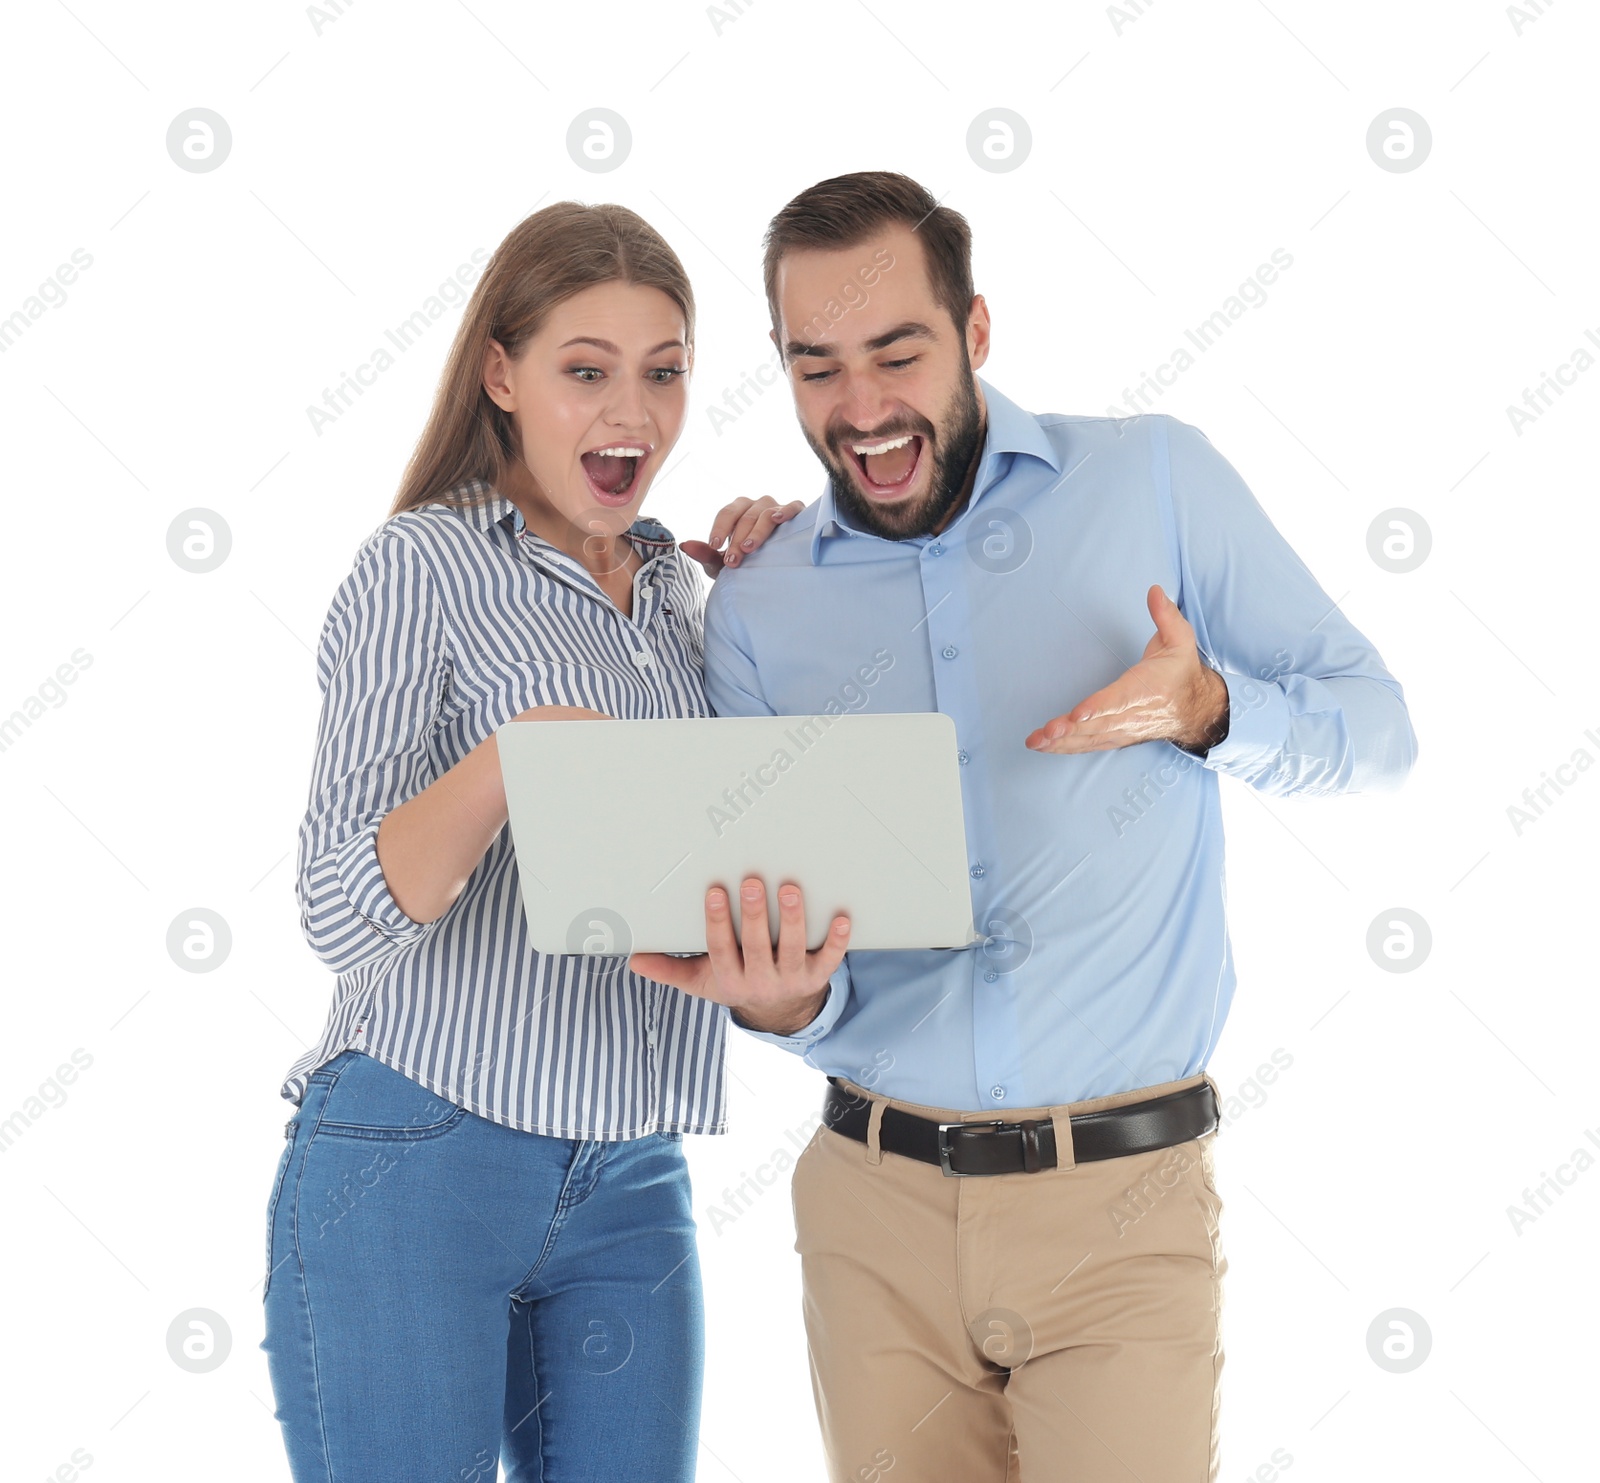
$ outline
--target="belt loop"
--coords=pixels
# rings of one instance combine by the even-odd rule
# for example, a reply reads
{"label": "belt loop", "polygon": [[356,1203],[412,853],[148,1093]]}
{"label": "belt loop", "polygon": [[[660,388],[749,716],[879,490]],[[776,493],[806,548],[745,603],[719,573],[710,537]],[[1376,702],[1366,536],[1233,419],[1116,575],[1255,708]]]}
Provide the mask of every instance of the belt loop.
{"label": "belt loop", "polygon": [[886,1104],[882,1099],[874,1097],[871,1102],[866,1142],[866,1162],[877,1165],[882,1163],[882,1151],[880,1143],[880,1131]]}
{"label": "belt loop", "polygon": [[1051,1113],[1056,1143],[1056,1168],[1069,1170],[1076,1167],[1076,1161],[1069,1113],[1064,1109]]}

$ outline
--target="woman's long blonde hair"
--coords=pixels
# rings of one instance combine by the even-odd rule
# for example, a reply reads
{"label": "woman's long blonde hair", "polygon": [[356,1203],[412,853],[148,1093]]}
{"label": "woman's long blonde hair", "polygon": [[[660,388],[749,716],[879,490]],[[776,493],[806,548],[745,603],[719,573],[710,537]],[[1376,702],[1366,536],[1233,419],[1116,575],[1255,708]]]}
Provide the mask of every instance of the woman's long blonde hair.
{"label": "woman's long blonde hair", "polygon": [[455,486],[474,478],[499,488],[507,469],[521,457],[512,415],[495,404],[481,384],[490,339],[497,340],[514,360],[557,303],[589,286],[614,281],[660,289],[677,303],[685,318],[685,348],[693,349],[694,301],[687,275],[672,248],[641,216],[619,204],[561,201],[529,215],[509,233],[489,261],[469,301],[446,362],[426,426],[405,469],[390,515],[442,499]]}

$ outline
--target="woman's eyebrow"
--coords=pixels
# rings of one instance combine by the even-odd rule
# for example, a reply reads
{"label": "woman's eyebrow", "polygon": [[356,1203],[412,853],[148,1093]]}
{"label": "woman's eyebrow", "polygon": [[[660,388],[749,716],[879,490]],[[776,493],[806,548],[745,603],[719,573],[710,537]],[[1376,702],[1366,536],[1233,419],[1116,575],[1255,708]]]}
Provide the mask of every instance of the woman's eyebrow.
{"label": "woman's eyebrow", "polygon": [[[573,345],[584,344],[591,345],[615,355],[621,355],[621,351],[617,345],[607,340],[595,337],[579,336],[568,340],[556,348],[566,348]],[[676,347],[682,348],[683,342],[678,339],[671,339],[653,347],[644,353],[648,355],[654,355],[666,349]]]}

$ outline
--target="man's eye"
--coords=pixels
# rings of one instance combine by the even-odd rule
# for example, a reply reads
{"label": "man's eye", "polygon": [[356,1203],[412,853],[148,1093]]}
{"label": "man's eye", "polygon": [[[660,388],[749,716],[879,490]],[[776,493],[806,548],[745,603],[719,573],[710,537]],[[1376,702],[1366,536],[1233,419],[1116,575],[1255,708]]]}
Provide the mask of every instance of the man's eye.
{"label": "man's eye", "polygon": [[830,370],[826,371],[809,373],[802,373],[800,379],[805,382],[812,382],[824,380],[833,375],[834,371]]}
{"label": "man's eye", "polygon": [[905,358],[891,361],[886,363],[889,367],[896,368],[900,368],[914,364],[920,357],[915,355]]}

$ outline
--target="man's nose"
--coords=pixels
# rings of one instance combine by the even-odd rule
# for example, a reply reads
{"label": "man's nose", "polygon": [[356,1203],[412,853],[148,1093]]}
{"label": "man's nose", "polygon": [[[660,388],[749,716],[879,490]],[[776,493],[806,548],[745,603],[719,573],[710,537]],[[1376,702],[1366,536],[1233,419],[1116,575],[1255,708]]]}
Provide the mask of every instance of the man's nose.
{"label": "man's nose", "polygon": [[904,420],[904,410],[893,397],[875,389],[868,383],[858,382],[844,391],[838,413],[839,423],[863,436],[874,435],[880,428],[891,427]]}

